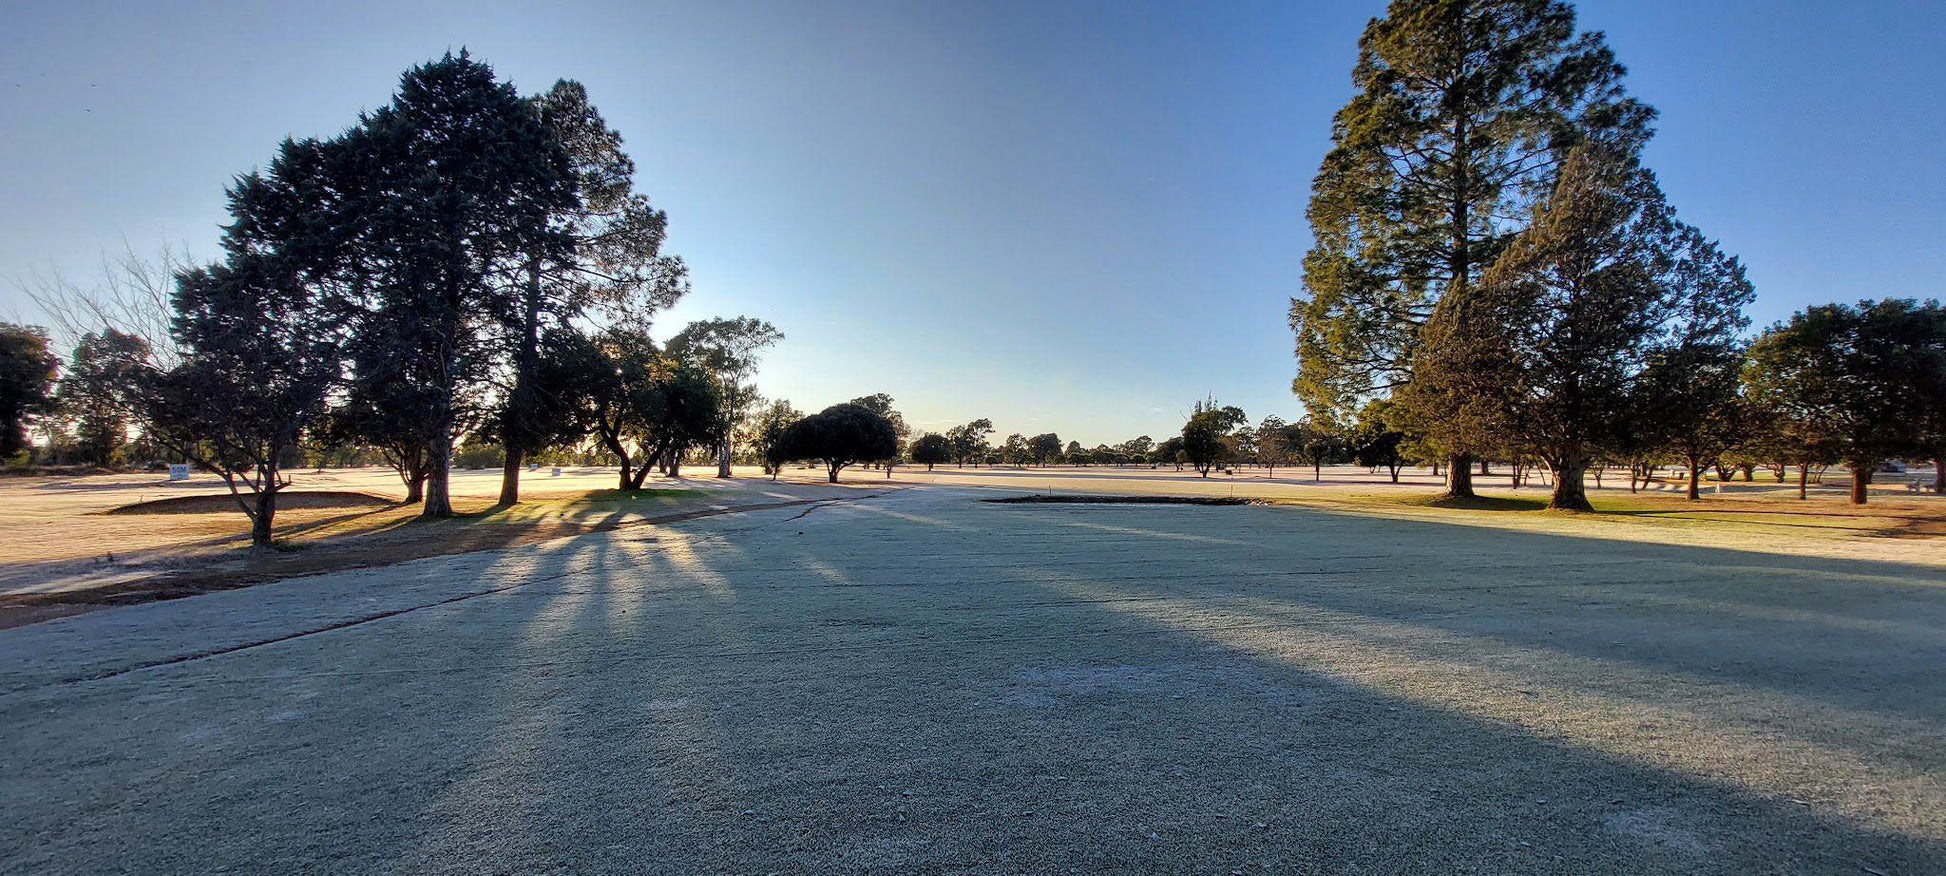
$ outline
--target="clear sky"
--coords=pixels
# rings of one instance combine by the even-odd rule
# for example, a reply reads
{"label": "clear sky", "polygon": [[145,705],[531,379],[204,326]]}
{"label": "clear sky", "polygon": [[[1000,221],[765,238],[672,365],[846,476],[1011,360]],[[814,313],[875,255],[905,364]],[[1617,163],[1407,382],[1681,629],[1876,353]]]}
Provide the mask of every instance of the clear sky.
{"label": "clear sky", "polygon": [[[403,68],[464,45],[528,93],[567,77],[581,80],[640,163],[639,184],[672,216],[672,248],[691,262],[696,292],[663,320],[665,334],[692,317],[746,314],[771,319],[788,337],[765,361],[761,388],[807,409],[883,390],[923,429],[989,416],[1004,433],[1054,431],[1087,444],[1174,433],[1193,401],[1209,393],[1258,417],[1299,413],[1287,387],[1295,367],[1285,316],[1309,237],[1301,215],[1335,110],[1346,98],[1358,31],[1383,2],[687,4],[394,3],[10,2],[0,9],[0,279],[56,270],[77,278],[126,245],[147,253],[169,243],[212,254],[227,179],[264,161],[284,135],[331,135],[388,97]],[[1884,295],[1939,296],[1946,255],[1946,18],[1937,2],[1588,2],[1581,3],[1583,26],[1604,31],[1631,72],[1630,89],[1663,112],[1649,158],[1682,214],[1745,258],[1760,291],[1753,317],[1766,324],[1807,303]],[[10,283],[0,285],[0,314],[35,318]]]}

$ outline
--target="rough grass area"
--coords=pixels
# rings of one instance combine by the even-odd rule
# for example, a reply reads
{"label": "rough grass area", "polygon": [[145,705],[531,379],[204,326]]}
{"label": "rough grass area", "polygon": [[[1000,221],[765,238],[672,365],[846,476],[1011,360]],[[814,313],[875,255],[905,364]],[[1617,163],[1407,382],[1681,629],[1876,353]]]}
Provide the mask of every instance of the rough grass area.
{"label": "rough grass area", "polygon": [[[191,495],[138,502],[109,509],[102,513],[119,515],[132,514],[176,514],[234,512],[239,510],[236,498],[229,495]],[[345,491],[287,491],[277,494],[278,511],[309,509],[376,508],[399,504],[393,500],[361,492]]]}

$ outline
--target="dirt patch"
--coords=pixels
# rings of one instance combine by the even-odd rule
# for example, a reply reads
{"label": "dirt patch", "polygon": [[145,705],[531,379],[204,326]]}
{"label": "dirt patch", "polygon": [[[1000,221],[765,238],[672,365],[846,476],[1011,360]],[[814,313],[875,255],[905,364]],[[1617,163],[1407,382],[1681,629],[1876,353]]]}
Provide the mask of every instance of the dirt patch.
{"label": "dirt patch", "polygon": [[1886,537],[1915,539],[1938,538],[1946,535],[1946,519],[1934,518],[1906,518],[1904,522],[1879,531],[1876,534]]}
{"label": "dirt patch", "polygon": [[[172,497],[129,504],[110,509],[102,513],[114,515],[135,514],[181,514],[237,511],[238,507],[235,497],[225,494]],[[277,501],[278,511],[312,508],[350,508],[381,507],[398,504],[392,500],[361,492],[347,491],[292,491],[278,494]]]}
{"label": "dirt patch", "polygon": [[982,499],[982,502],[1000,504],[1121,504],[1144,505],[1195,505],[1228,506],[1255,504],[1254,500],[1237,497],[1113,495],[1031,494],[1030,495]]}

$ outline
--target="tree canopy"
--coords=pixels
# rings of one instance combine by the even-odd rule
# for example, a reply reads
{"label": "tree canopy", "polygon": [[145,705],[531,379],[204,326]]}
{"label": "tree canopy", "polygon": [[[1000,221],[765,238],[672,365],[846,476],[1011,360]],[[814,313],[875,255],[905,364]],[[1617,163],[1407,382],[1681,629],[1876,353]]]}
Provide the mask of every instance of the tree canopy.
{"label": "tree canopy", "polygon": [[773,452],[781,461],[818,460],[825,464],[830,482],[837,483],[840,470],[855,463],[890,459],[898,453],[898,437],[893,423],[877,410],[854,401],[832,406],[798,421],[783,431]]}
{"label": "tree canopy", "polygon": [[[1587,141],[1630,155],[1649,137],[1653,111],[1626,96],[1620,83],[1624,72],[1598,34],[1577,33],[1572,8],[1560,0],[1393,0],[1384,16],[1371,20],[1361,37],[1353,74],[1354,96],[1334,117],[1331,147],[1316,176],[1307,215],[1315,240],[1304,261],[1304,296],[1293,300],[1290,315],[1300,367],[1293,387],[1309,411],[1346,421],[1364,401],[1410,382],[1426,328],[1441,300],[1471,287],[1525,221],[1534,200],[1545,197],[1570,148]],[[1470,496],[1469,468],[1453,465],[1449,492]]]}
{"label": "tree canopy", "polygon": [[1853,475],[1851,502],[1864,505],[1872,475],[1880,463],[1907,453],[1924,452],[1931,409],[1946,395],[1946,312],[1935,302],[1919,303],[1909,299],[1886,299],[1849,304],[1813,305],[1765,332],[1750,348],[1746,376],[1753,396],[1780,419],[1805,456],[1827,453],[1845,463]]}

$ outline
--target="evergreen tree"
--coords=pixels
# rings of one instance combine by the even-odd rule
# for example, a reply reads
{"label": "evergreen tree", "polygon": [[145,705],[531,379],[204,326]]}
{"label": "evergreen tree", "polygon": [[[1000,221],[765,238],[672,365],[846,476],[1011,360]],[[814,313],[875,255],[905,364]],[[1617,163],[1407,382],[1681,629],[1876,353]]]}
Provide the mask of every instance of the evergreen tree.
{"label": "evergreen tree", "polygon": [[1532,222],[1508,246],[1477,287],[1443,300],[1434,317],[1434,341],[1421,354],[1418,374],[1400,396],[1411,422],[1458,445],[1500,448],[1510,459],[1539,456],[1556,475],[1551,507],[1590,511],[1582,478],[1611,437],[1627,428],[1633,392],[1650,358],[1683,331],[1686,315],[1703,312],[1732,328],[1740,318],[1740,300],[1726,305],[1717,286],[1686,281],[1680,267],[1686,242],[1713,252],[1700,237],[1676,225],[1653,179],[1631,159],[1586,146],[1571,155],[1550,198],[1536,206]]}
{"label": "evergreen tree", "polygon": [[1687,498],[1700,499],[1700,470],[1733,450],[1754,432],[1754,413],[1739,391],[1744,353],[1740,337],[1749,322],[1743,310],[1754,298],[1754,290],[1739,259],[1726,254],[1694,228],[1678,227],[1678,259],[1668,278],[1675,311],[1668,332],[1649,354],[1629,408],[1630,422],[1618,426],[1619,431],[1646,436],[1649,445],[1684,459],[1688,467]]}
{"label": "evergreen tree", "polygon": [[1027,440],[1027,452],[1035,464],[1043,466],[1061,461],[1063,445],[1056,433],[1040,433]]}
{"label": "evergreen tree", "polygon": [[542,451],[558,438],[553,410],[572,405],[573,399],[547,396],[560,390],[539,386],[548,333],[567,330],[592,310],[605,311],[612,319],[642,327],[687,291],[686,269],[678,258],[661,253],[668,218],[634,188],[635,164],[622,148],[622,136],[608,126],[579,82],[564,80],[530,101],[534,113],[567,161],[573,196],[558,201],[544,223],[551,233],[526,257],[514,295],[518,305],[500,314],[500,328],[508,349],[506,386],[493,416],[504,453],[501,505],[518,502],[520,473],[528,454]]}
{"label": "evergreen tree", "polygon": [[1281,418],[1274,415],[1266,415],[1256,429],[1256,460],[1266,467],[1268,476],[1274,478],[1278,466],[1287,462],[1292,457],[1291,437],[1287,423]]}
{"label": "evergreen tree", "polygon": [[361,171],[350,216],[356,222],[359,284],[366,293],[357,340],[359,362],[388,361],[389,377],[405,388],[385,397],[411,403],[391,416],[415,418],[413,431],[427,436],[425,517],[452,515],[448,481],[453,443],[470,418],[485,418],[483,386],[497,357],[491,329],[529,306],[518,277],[531,281],[534,264],[556,264],[573,254],[573,235],[556,220],[577,208],[574,164],[556,135],[510,84],[497,80],[491,68],[460,53],[408,70],[390,104],[362,117],[359,125],[336,144]]}
{"label": "evergreen tree", "polygon": [[52,352],[47,334],[38,328],[9,323],[0,323],[0,458],[12,458],[28,446],[28,423],[33,417],[50,411],[54,400],[53,389],[59,368],[58,357]]}
{"label": "evergreen tree", "polygon": [[[1309,409],[1329,418],[1347,418],[1365,399],[1402,386],[1412,378],[1428,322],[1441,301],[1471,288],[1528,214],[1527,205],[1547,193],[1569,148],[1590,140],[1632,154],[1648,138],[1654,111],[1626,97],[1620,84],[1624,72],[1598,34],[1577,34],[1572,8],[1560,0],[1393,0],[1384,17],[1373,19],[1362,34],[1353,79],[1357,93],[1333,120],[1333,145],[1315,179],[1307,215],[1316,240],[1304,263],[1305,297],[1293,300],[1290,320],[1297,337],[1299,372],[1293,387]],[[1467,447],[1450,447],[1449,494],[1472,495]]]}
{"label": "evergreen tree", "polygon": [[222,477],[252,524],[252,544],[263,547],[271,542],[278,493],[291,483],[282,468],[307,432],[323,421],[329,396],[341,383],[347,289],[343,281],[346,237],[328,218],[339,215],[342,167],[326,143],[287,140],[266,172],[242,176],[230,190],[229,208],[234,220],[224,231],[224,260],[180,273],[172,300],[174,340],[183,357],[178,365],[149,379],[146,401],[151,438]]}
{"label": "evergreen tree", "polygon": [[1352,454],[1357,464],[1373,468],[1386,468],[1392,483],[1398,483],[1400,470],[1407,461],[1403,450],[1407,437],[1397,424],[1401,417],[1397,405],[1389,399],[1374,399],[1361,408],[1353,431]]}
{"label": "evergreen tree", "polygon": [[947,462],[953,458],[948,440],[941,434],[929,432],[914,440],[909,450],[911,459],[914,463],[926,465],[928,471],[932,471],[935,464]]}
{"label": "evergreen tree", "polygon": [[780,471],[783,460],[777,454],[781,435],[790,425],[804,416],[786,400],[778,399],[760,407],[745,427],[747,431],[746,444],[762,466],[765,473],[775,478]]}
{"label": "evergreen tree", "polygon": [[1946,314],[1935,301],[1921,304],[1909,299],[1885,299],[1850,305],[1832,304],[1809,307],[1769,330],[1751,345],[1745,374],[1753,399],[1776,417],[1784,434],[1794,436],[1799,455],[1806,460],[1831,459],[1842,461],[1852,473],[1850,501],[1865,505],[1872,475],[1882,462],[1911,453],[1925,453],[1932,400],[1946,380]]}
{"label": "evergreen tree", "polygon": [[1180,438],[1179,451],[1183,459],[1193,467],[1201,477],[1207,478],[1210,471],[1224,460],[1226,447],[1223,441],[1229,431],[1229,421],[1213,404],[1206,406],[1200,402],[1184,426]]}

